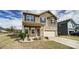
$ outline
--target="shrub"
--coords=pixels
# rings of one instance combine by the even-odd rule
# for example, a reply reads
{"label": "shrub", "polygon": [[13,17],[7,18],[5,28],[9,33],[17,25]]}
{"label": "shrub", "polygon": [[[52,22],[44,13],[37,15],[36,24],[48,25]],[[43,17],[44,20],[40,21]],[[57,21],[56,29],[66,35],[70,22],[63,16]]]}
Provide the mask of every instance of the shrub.
{"label": "shrub", "polygon": [[21,38],[24,42],[25,36],[26,38],[26,33],[23,33],[22,30],[19,34],[20,40]]}
{"label": "shrub", "polygon": [[38,38],[33,38],[33,40],[38,40]]}
{"label": "shrub", "polygon": [[39,37],[38,39],[41,40],[43,38]]}
{"label": "shrub", "polygon": [[44,38],[48,40],[50,38],[46,37]]}

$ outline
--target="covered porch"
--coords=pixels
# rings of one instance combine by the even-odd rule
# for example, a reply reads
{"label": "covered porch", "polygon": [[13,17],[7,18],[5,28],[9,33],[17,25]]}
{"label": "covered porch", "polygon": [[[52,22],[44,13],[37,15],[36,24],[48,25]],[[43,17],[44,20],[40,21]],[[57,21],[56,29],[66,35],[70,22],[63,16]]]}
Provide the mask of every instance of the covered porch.
{"label": "covered porch", "polygon": [[34,37],[41,36],[41,31],[42,33],[41,28],[43,25],[39,23],[27,22],[28,21],[24,22],[23,21],[24,28],[27,35],[28,33],[29,37]]}

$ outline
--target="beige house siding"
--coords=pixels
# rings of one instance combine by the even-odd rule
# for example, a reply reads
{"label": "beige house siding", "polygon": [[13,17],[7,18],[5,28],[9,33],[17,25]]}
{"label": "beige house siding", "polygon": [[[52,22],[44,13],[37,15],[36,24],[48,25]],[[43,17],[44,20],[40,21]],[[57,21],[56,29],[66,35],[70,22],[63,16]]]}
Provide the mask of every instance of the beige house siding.
{"label": "beige house siding", "polygon": [[51,30],[56,30],[57,26],[57,21],[53,18],[55,22],[55,23],[50,24],[49,21],[51,20],[46,18],[48,17],[51,17],[52,15],[48,13],[44,13],[46,14],[43,14],[39,17],[45,17],[46,19],[46,22],[44,26],[44,29],[51,29],[49,30],[53,29]]}
{"label": "beige house siding", "polygon": [[[33,23],[29,23],[31,22],[24,21],[26,25],[25,28],[29,27],[27,28],[29,28],[29,32],[30,36],[35,36],[33,37],[37,36],[37,31],[36,31],[38,28],[36,27],[39,27],[40,33],[41,38],[42,37],[46,36],[44,35],[46,32],[49,33],[47,32],[51,33],[55,33],[55,37],[57,34],[57,22],[55,18],[53,17],[51,13],[45,12],[47,13],[43,13],[38,16],[33,15],[35,16],[35,22]],[[41,25],[42,23],[40,21],[41,16],[42,18],[43,16],[46,20],[45,24]],[[55,23],[51,23],[50,25],[51,20],[49,19],[48,18],[48,17],[52,17],[52,20],[53,18]],[[31,31],[32,28],[35,28],[35,33],[36,34],[32,34]],[[53,35],[49,34],[47,35],[51,35],[51,36]],[[36,23],[37,25],[38,26],[35,25]],[[28,24],[27,25],[27,23],[28,23]],[[32,24],[33,24],[33,25],[32,26]],[[30,26],[31,26],[31,27],[30,28]]]}
{"label": "beige house siding", "polygon": [[[45,17],[46,18],[46,22],[43,28],[43,34],[45,37],[48,34],[49,36],[51,36],[50,32],[53,33],[54,35],[52,35],[52,36],[57,36],[57,20],[56,19],[54,19],[54,17],[51,18],[54,19],[55,23],[50,24],[49,22],[51,22],[51,20],[50,19],[47,19],[47,18],[52,16],[50,13],[45,13],[40,16],[40,17]],[[46,33],[47,32],[47,34]],[[49,33],[49,34],[48,33]]]}
{"label": "beige house siding", "polygon": [[[55,21],[55,24],[54,23],[52,24],[49,23],[50,19],[47,19],[47,17],[53,16],[51,14],[48,13],[45,13],[41,15],[39,17],[38,16],[35,16],[35,23],[40,23],[40,17],[45,17],[46,18],[46,22],[44,26],[44,29],[52,29],[52,30],[56,30],[56,27],[57,27],[57,21],[56,20],[54,20]],[[54,18],[53,19],[54,19]]]}
{"label": "beige house siding", "polygon": [[40,23],[40,18],[36,16],[35,17],[35,23]]}

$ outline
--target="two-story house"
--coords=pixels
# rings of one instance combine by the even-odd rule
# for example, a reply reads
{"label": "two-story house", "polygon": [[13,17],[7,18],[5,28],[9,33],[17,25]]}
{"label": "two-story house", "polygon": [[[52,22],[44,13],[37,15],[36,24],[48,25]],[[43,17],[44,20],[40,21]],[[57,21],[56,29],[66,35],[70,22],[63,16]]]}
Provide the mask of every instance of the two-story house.
{"label": "two-story house", "polygon": [[61,35],[70,35],[72,33],[70,32],[75,32],[76,27],[76,23],[72,20],[74,19],[69,19],[62,21],[58,22],[58,34]]}
{"label": "two-story house", "polygon": [[79,24],[76,24],[76,26],[75,31],[78,32],[79,32]]}
{"label": "two-story house", "polygon": [[55,37],[57,34],[57,17],[50,11],[45,11],[43,12],[38,14],[27,12],[23,12],[23,25],[26,33],[29,34],[30,37],[34,37],[38,36],[43,37]]}

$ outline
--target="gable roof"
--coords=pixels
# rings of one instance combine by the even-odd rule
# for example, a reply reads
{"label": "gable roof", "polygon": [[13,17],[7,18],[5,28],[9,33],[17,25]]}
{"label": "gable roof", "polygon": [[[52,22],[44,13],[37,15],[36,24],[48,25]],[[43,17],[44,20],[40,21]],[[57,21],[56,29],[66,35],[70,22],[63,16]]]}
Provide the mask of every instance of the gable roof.
{"label": "gable roof", "polygon": [[45,13],[50,13],[57,21],[57,18],[52,12],[48,10],[49,11],[45,11],[39,14],[40,15],[44,14]]}
{"label": "gable roof", "polygon": [[69,19],[65,20],[57,23],[68,23],[70,21],[74,23],[75,25],[76,23],[72,20],[74,19]]}
{"label": "gable roof", "polygon": [[57,21],[57,18],[52,12],[48,10],[49,11],[44,11],[40,13],[36,13],[28,12],[23,12],[23,14],[27,14],[32,15],[39,16],[45,13],[50,13]]}

